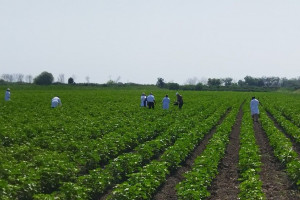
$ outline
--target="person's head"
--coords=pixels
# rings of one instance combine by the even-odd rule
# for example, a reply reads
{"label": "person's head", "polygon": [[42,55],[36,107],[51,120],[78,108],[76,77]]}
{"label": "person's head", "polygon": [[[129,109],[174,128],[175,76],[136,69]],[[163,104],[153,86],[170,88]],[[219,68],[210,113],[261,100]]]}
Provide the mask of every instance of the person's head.
{"label": "person's head", "polygon": [[150,95],[153,95],[152,91],[151,93],[150,91]]}
{"label": "person's head", "polygon": [[7,88],[7,91],[10,91],[10,88]]}
{"label": "person's head", "polygon": [[165,97],[168,97],[167,93]]}
{"label": "person's head", "polygon": [[176,91],[176,95],[179,95],[178,91],[177,93]]}
{"label": "person's head", "polygon": [[253,95],[252,100],[255,99],[255,95],[254,97]]}

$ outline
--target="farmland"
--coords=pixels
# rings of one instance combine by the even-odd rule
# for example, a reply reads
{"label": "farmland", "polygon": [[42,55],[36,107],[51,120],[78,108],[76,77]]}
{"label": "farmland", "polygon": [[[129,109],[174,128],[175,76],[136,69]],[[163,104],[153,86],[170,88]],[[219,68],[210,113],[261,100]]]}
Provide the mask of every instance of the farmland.
{"label": "farmland", "polygon": [[[164,90],[153,88],[124,88],[114,89],[110,88],[51,86],[40,87],[22,86],[11,86],[11,102],[5,102],[3,97],[0,102],[0,140],[1,144],[0,159],[0,199],[33,199],[37,200],[58,199],[204,199],[300,199],[300,95],[290,93],[210,92],[181,91],[185,103],[180,111],[176,106],[170,105],[170,110],[163,110],[161,100],[168,93],[172,103],[175,101],[175,91]],[[254,123],[250,117],[249,102],[253,94],[260,99],[261,105],[259,123]],[[157,102],[154,110],[140,107],[140,96],[142,92],[153,92]],[[50,109],[50,99],[57,95],[61,97],[63,106],[54,109]],[[5,87],[0,87],[1,91],[5,91]]]}

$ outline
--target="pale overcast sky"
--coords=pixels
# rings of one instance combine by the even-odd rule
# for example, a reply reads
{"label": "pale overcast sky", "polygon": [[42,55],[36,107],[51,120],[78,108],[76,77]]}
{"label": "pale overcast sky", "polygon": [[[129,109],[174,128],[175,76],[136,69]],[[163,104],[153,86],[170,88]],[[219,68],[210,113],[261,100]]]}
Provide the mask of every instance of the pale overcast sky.
{"label": "pale overcast sky", "polygon": [[232,77],[236,81],[248,75],[255,77],[272,76],[295,78],[300,76],[300,0],[165,0],[0,0],[0,75],[18,73],[35,76],[44,71],[52,73],[56,79],[59,74],[64,74],[66,79],[75,74],[75,82],[86,82],[86,76],[93,83],[106,83],[109,79],[116,80],[119,76],[122,83],[131,82],[149,84],[155,84],[158,77],[162,77],[167,82],[175,82],[183,84],[189,79],[195,77],[199,79]]}

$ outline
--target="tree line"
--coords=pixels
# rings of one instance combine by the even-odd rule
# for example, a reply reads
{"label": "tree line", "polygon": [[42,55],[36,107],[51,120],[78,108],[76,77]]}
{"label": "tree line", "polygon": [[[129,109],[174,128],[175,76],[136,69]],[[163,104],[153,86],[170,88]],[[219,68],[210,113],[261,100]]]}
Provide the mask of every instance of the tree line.
{"label": "tree line", "polygon": [[296,78],[286,79],[288,78],[270,77],[264,77],[258,78],[250,76],[246,76],[243,80],[239,80],[238,82],[233,82],[233,79],[229,77],[227,78],[208,78],[207,83],[197,82],[194,80],[189,80],[186,84],[182,85],[177,83],[171,82],[166,83],[163,78],[157,78],[156,86],[160,88],[165,88],[173,90],[180,90],[178,89],[187,90],[243,90],[247,91],[252,90],[269,90],[283,88],[296,89],[300,89],[300,77]]}
{"label": "tree line", "polygon": [[[64,74],[59,74],[59,76],[57,78],[57,82],[54,82],[54,76],[50,73],[45,71],[38,75],[39,76],[33,77],[32,75],[28,75],[24,76],[25,75],[20,73],[12,74],[2,74],[0,78],[0,83],[27,83],[31,84],[31,83],[39,85],[48,85],[56,83],[60,83],[63,84],[65,83],[65,79]],[[68,84],[75,84],[74,79],[75,78],[72,77],[68,78]]]}
{"label": "tree line", "polygon": [[[208,78],[207,82],[198,82],[196,78],[188,80],[186,84],[181,85],[177,83],[173,82],[167,82],[162,78],[157,78],[156,87],[163,88],[173,90],[232,90],[250,90],[254,89],[258,90],[265,89],[274,89],[283,88],[300,89],[300,77],[291,79],[275,77],[262,77],[258,78],[250,76],[246,76],[243,80],[240,80],[236,82],[233,82],[233,79],[229,77],[225,78]],[[65,84],[65,79],[64,74],[60,74],[57,78],[57,82],[54,82],[54,78],[52,74],[45,71],[35,77],[31,75],[24,75],[19,73],[15,74],[2,74],[0,77],[0,84],[15,83],[26,83],[40,85],[61,84]],[[125,83],[119,82],[120,77],[114,81],[110,79],[107,83],[103,84],[89,83],[89,79],[90,78],[86,77],[87,83],[77,83],[80,85],[91,85],[114,86],[139,85],[141,84],[129,83]],[[69,77],[67,81],[68,84],[76,84],[73,77]]]}

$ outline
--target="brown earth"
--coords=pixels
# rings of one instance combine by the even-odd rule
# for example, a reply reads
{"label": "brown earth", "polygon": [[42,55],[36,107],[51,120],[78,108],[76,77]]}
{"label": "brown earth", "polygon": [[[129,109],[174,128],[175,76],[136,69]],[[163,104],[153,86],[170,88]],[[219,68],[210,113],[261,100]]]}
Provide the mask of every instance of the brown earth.
{"label": "brown earth", "polygon": [[[205,136],[198,146],[196,147],[194,151],[187,159],[182,165],[183,166],[176,171],[171,173],[171,174],[167,179],[166,181],[153,198],[153,199],[158,200],[175,200],[177,199],[175,187],[180,181],[184,180],[183,174],[191,169],[195,159],[202,153],[212,136],[215,132],[217,127],[214,127],[209,133],[205,135]],[[225,118],[228,113],[228,111],[225,116],[222,117],[218,123],[220,125]]]}
{"label": "brown earth", "polygon": [[270,145],[266,134],[259,123],[254,123],[254,128],[256,140],[260,148],[261,155],[262,169],[260,175],[260,177],[263,183],[263,191],[268,199],[281,200],[300,200],[300,193],[292,183],[284,171],[284,167],[276,158],[273,153],[273,149]]}
{"label": "brown earth", "polygon": [[[274,157],[273,150],[270,145],[266,134],[263,130],[260,124],[256,122],[253,127],[255,133],[256,141],[260,149],[262,166],[262,170],[260,174],[260,177],[263,183],[263,190],[268,200],[300,200],[300,193],[284,171],[284,166]],[[226,150],[226,153],[219,166],[219,173],[212,183],[210,190],[211,196],[207,199],[212,200],[233,200],[238,199],[239,185],[238,178],[238,154],[240,146],[239,141],[240,129],[243,112],[240,110],[230,136],[230,140]],[[159,200],[177,200],[175,186],[184,179],[183,174],[191,169],[195,159],[202,153],[210,139],[216,130],[215,126],[204,138],[196,148],[189,158],[182,165],[182,167],[171,173],[164,184],[159,189],[152,199]],[[104,195],[101,199],[105,199],[108,195]],[[222,123],[224,117],[218,122]],[[280,127],[276,123],[275,124],[279,129]],[[298,148],[294,149],[299,153]]]}
{"label": "brown earth", "polygon": [[[194,161],[203,151],[205,149],[208,142],[211,138],[213,134],[216,130],[217,126],[215,126],[209,133],[205,135],[203,139],[200,143],[195,149],[193,153],[191,154],[177,171],[173,171],[167,179],[163,186],[161,186],[156,194],[153,198],[153,199],[160,200],[176,200],[177,198],[175,188],[176,184],[183,180],[183,174],[191,169],[192,164],[193,165]],[[112,191],[112,189],[110,189],[103,195],[98,199],[100,200],[104,200],[109,196]],[[222,116],[218,123],[219,124],[221,124],[224,119],[229,112],[229,109],[226,114]]]}
{"label": "brown earth", "polygon": [[[295,185],[293,185],[284,170],[284,168],[275,157],[272,149],[269,144],[268,139],[260,124],[255,122],[254,127],[255,136],[261,152],[262,170],[260,174],[263,185],[263,190],[268,200],[300,200],[300,194]],[[219,173],[215,179],[214,179],[210,188],[211,196],[207,199],[212,200],[223,200],[227,199],[233,200],[238,199],[239,185],[238,178],[238,154],[240,145],[239,140],[240,129],[242,117],[242,111],[240,110],[230,136],[230,141],[226,150],[226,154],[219,166]],[[184,179],[183,174],[190,170],[195,158],[201,154],[209,140],[215,131],[215,129],[208,134],[195,150],[192,155],[188,158],[181,168],[171,174],[165,183],[159,190],[153,198],[156,200],[175,200],[177,199],[175,187],[178,183]]]}
{"label": "brown earth", "polygon": [[207,199],[212,200],[234,200],[238,199],[238,195],[239,191],[238,186],[239,186],[238,177],[238,163],[239,159],[240,137],[240,130],[243,113],[241,107],[237,116],[235,124],[230,135],[230,140],[226,150],[226,153],[219,166],[219,173],[216,178],[212,182],[210,190],[211,196]]}

